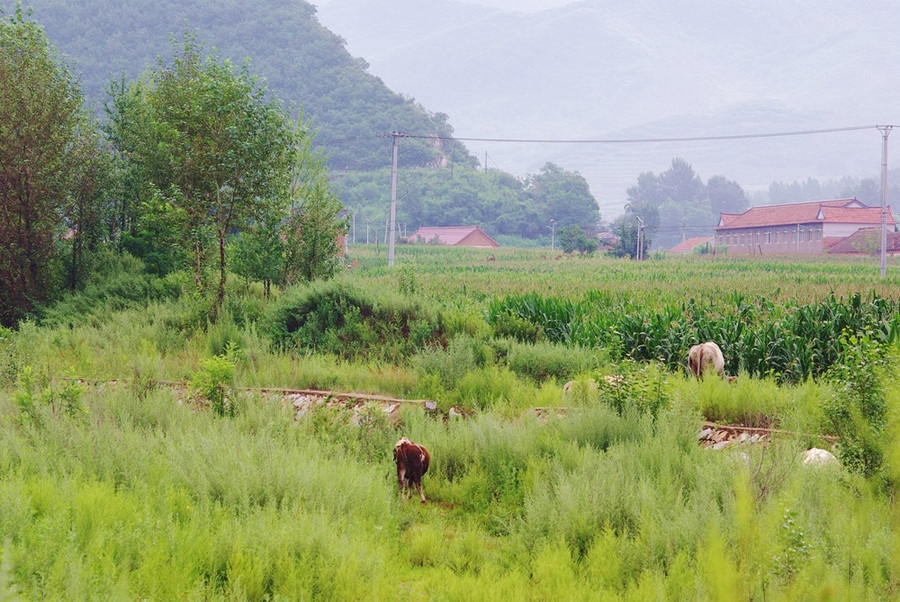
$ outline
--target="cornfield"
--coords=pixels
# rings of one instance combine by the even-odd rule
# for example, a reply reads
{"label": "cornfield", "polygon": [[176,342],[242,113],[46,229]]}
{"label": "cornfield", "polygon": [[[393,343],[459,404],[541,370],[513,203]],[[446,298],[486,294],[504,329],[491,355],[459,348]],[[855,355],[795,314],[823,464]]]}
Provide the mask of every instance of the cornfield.
{"label": "cornfield", "polygon": [[772,376],[784,382],[797,382],[822,375],[844,355],[842,335],[866,336],[881,344],[897,342],[900,331],[900,302],[882,297],[873,292],[865,296],[858,292],[845,299],[831,294],[823,299],[800,305],[792,300],[782,303],[734,292],[727,293],[720,303],[712,303],[690,298],[682,302],[671,302],[660,307],[643,305],[634,300],[624,300],[600,291],[590,291],[580,301],[531,293],[509,295],[489,301],[488,321],[495,325],[510,316],[533,325],[545,340],[568,345],[619,349],[623,355],[636,360],[658,360],[673,370],[682,365],[690,347],[699,342],[711,340],[719,344],[726,358],[726,370],[733,374],[743,372],[755,376]]}

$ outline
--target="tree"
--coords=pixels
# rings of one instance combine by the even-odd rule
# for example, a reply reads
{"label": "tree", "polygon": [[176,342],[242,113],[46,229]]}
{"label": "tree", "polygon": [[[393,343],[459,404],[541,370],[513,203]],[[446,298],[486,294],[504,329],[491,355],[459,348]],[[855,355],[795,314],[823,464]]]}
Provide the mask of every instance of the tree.
{"label": "tree", "polygon": [[713,216],[717,218],[722,213],[730,213],[735,214],[744,212],[748,208],[749,200],[746,194],[740,185],[736,182],[726,179],[724,176],[718,175],[712,177],[707,181],[706,188],[710,203],[710,206]]}
{"label": "tree", "polygon": [[339,236],[348,234],[350,217],[331,188],[324,157],[312,149],[312,137],[298,124],[297,144],[294,149],[295,156],[290,192],[292,205],[289,219],[284,222],[284,243],[282,284],[290,284],[299,280],[306,281],[329,278],[334,275],[341,265],[340,257]]}
{"label": "tree", "polygon": [[[62,283],[65,269],[68,284],[75,288],[84,276],[85,246],[96,241],[98,191],[102,184],[101,154],[94,126],[82,108],[83,99],[76,82],[37,23],[27,19],[18,5],[15,14],[0,24],[0,323],[10,326],[40,303],[53,297]],[[70,249],[67,266],[62,254],[68,244]]]}
{"label": "tree", "polygon": [[246,62],[239,68],[212,55],[202,58],[202,48],[190,36],[186,36],[183,45],[169,65],[160,60],[156,70],[145,79],[119,89],[113,107],[117,137],[122,149],[138,166],[144,180],[176,210],[171,213],[182,221],[174,230],[191,250],[195,282],[199,290],[205,291],[204,275],[211,249],[218,278],[211,313],[214,320],[224,300],[227,271],[226,239],[233,229],[245,227],[271,213],[285,210],[289,200],[291,179],[300,128],[295,128],[280,102],[270,96],[267,89],[251,76]]}
{"label": "tree", "polygon": [[580,254],[592,254],[598,249],[598,242],[596,238],[588,237],[582,229],[578,226],[570,226],[572,227],[561,229],[559,237],[560,245],[565,253],[572,253],[576,251]]}
{"label": "tree", "polygon": [[590,191],[587,181],[577,172],[570,172],[548,161],[537,174],[528,176],[525,182],[525,187],[544,223],[548,223],[552,218],[561,227],[577,226],[592,233],[596,231],[600,217],[596,201]]}
{"label": "tree", "polygon": [[[619,240],[610,252],[616,257],[623,257],[636,258],[637,254],[638,228],[639,226],[635,217],[627,214],[617,217],[610,226],[610,230]],[[642,256],[645,256],[651,242],[650,237],[645,230],[643,243]]]}

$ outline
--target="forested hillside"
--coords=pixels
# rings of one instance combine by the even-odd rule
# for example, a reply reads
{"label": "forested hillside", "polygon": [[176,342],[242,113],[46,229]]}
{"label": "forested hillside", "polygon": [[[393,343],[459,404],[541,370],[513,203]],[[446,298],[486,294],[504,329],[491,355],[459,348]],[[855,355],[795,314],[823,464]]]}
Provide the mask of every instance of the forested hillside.
{"label": "forested hillside", "polygon": [[[208,0],[115,2],[95,0],[74,3],[61,0],[50,0],[33,5],[33,18],[42,24],[48,37],[73,66],[88,100],[99,108],[107,101],[110,82],[126,77],[131,80],[155,63],[158,56],[171,54],[170,40],[186,31],[196,32],[201,42],[238,64],[249,57],[253,72],[266,79],[271,90],[286,103],[300,106],[305,118],[318,130],[317,144],[326,150],[332,169],[373,169],[390,163],[390,140],[381,136],[396,129],[428,135],[448,136],[453,132],[444,115],[430,113],[420,105],[389,90],[380,79],[368,73],[365,61],[351,57],[344,47],[345,41],[318,24],[315,7],[301,0],[282,2],[225,0],[217,3]],[[443,139],[439,145],[425,140],[410,140],[404,146],[402,165],[427,165],[453,153],[457,162],[475,161],[461,144]],[[16,3],[10,0],[0,0],[0,6],[10,15]]]}

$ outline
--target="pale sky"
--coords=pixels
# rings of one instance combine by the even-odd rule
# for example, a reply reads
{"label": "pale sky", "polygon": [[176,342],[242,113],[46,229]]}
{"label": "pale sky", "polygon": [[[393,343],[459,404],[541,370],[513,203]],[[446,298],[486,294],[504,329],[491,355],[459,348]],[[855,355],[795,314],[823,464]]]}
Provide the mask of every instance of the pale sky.
{"label": "pale sky", "polygon": [[509,11],[530,12],[538,12],[542,10],[554,8],[574,3],[576,0],[461,0],[465,3],[470,4],[475,4]]}

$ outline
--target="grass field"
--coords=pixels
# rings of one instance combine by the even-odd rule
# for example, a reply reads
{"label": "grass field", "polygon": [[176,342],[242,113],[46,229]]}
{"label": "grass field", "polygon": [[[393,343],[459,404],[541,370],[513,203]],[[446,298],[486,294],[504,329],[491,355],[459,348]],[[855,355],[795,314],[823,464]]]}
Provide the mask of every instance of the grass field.
{"label": "grass field", "polygon": [[[547,250],[467,250],[398,246],[395,268],[387,269],[384,248],[350,247],[357,265],[336,279],[264,299],[259,285],[233,280],[224,318],[209,325],[190,296],[135,292],[133,269],[109,277],[14,332],[0,331],[0,599],[451,600],[885,600],[900,595],[899,512],[894,502],[900,477],[898,343],[895,334],[900,266],[892,262],[885,280],[872,260],[814,261],[716,257],[665,258],[643,262],[550,255]],[[659,350],[682,354],[691,337],[722,332],[723,324],[757,333],[773,366],[781,353],[829,364],[809,377],[796,370],[755,371],[747,335],[734,333],[729,366],[737,381],[694,380]],[[320,408],[298,420],[281,398],[252,390],[269,387],[332,389],[437,401],[439,413],[405,406],[396,424],[374,405],[356,416],[348,409]],[[390,449],[401,434],[427,446],[434,461],[423,481],[429,505],[399,498]],[[719,451],[702,448],[697,437],[702,419],[788,429],[765,445],[733,445]],[[799,457],[809,447],[829,448],[837,437],[839,466],[805,467]],[[828,356],[797,340],[830,336],[837,353]],[[632,340],[659,343],[648,358],[628,346]],[[177,277],[145,289],[161,292],[179,284]],[[642,339],[627,333],[628,319],[642,328]],[[621,375],[622,386],[605,385],[604,375]],[[538,418],[531,408],[560,408]],[[578,383],[568,395],[561,386],[570,379]]]}

